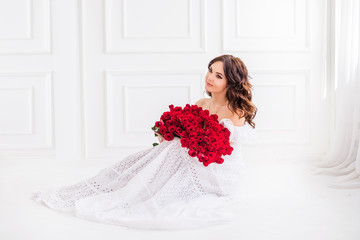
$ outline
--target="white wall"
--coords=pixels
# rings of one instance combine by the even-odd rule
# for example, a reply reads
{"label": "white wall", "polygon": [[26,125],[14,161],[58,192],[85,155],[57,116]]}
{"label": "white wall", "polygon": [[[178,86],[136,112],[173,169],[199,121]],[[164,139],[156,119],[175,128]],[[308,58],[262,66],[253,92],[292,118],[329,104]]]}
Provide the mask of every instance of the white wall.
{"label": "white wall", "polygon": [[150,128],[170,104],[178,105],[193,104],[198,99],[204,97],[204,79],[209,61],[216,56],[227,53],[240,57],[248,67],[254,89],[254,102],[259,109],[255,121],[260,138],[246,144],[245,153],[248,158],[257,159],[294,156],[314,158],[327,150],[330,126],[330,79],[327,75],[327,22],[328,0],[311,1],[307,0],[190,0],[62,0],[0,1],[0,158],[19,157],[35,158],[42,157],[65,160],[118,158],[150,146],[157,141]]}

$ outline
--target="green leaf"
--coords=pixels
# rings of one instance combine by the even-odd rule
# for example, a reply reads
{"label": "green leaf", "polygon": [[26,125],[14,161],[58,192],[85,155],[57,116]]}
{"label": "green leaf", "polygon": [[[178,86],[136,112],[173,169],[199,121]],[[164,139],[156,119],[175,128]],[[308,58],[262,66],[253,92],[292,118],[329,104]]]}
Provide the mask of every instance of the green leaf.
{"label": "green leaf", "polygon": [[154,126],[150,129],[155,130],[156,130],[157,127]]}
{"label": "green leaf", "polygon": [[155,132],[154,134],[156,138],[158,136]]}
{"label": "green leaf", "polygon": [[157,143],[153,143],[153,146],[160,145]]}

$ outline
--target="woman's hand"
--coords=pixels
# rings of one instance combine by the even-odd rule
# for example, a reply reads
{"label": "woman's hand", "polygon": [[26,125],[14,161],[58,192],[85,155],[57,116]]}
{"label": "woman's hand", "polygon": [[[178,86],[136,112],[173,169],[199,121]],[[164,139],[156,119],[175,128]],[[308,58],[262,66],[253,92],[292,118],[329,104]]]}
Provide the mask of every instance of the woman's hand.
{"label": "woman's hand", "polygon": [[157,136],[160,143],[162,143],[165,139],[163,136],[155,131],[154,130],[155,134],[159,135]]}

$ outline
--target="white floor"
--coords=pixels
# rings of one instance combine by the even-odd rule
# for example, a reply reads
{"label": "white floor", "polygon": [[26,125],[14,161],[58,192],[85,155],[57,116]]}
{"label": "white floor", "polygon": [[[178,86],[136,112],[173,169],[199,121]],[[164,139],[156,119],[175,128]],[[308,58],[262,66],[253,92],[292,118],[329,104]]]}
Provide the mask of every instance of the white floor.
{"label": "white floor", "polygon": [[70,239],[101,239],[105,240],[116,239],[146,239],[169,240],[188,239],[205,240],[220,239],[269,240],[276,239],[293,240],[304,239],[333,240],[337,239],[346,240],[360,240],[360,189],[341,189],[331,188],[326,185],[334,182],[334,177],[322,175],[311,175],[310,170],[311,166],[307,163],[297,163],[280,161],[268,163],[255,163],[247,162],[249,175],[243,189],[242,204],[238,205],[236,210],[242,217],[237,221],[226,225],[193,230],[170,230],[166,231],[152,230],[141,230],[87,221],[53,210],[33,201],[29,197],[31,192],[38,190],[44,190],[71,184],[94,175],[102,168],[106,167],[111,162],[65,162],[50,160],[0,160],[0,239],[8,240],[17,239]]}

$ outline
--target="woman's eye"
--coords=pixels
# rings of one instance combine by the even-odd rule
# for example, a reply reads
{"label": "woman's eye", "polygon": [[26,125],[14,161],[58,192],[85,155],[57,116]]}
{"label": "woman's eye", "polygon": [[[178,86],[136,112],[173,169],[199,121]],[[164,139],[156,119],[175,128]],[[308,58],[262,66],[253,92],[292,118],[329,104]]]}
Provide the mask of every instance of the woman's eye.
{"label": "woman's eye", "polygon": [[[221,75],[217,75],[216,77],[220,79],[222,79]],[[208,68],[208,70],[211,74],[212,73],[212,69],[210,68]]]}

